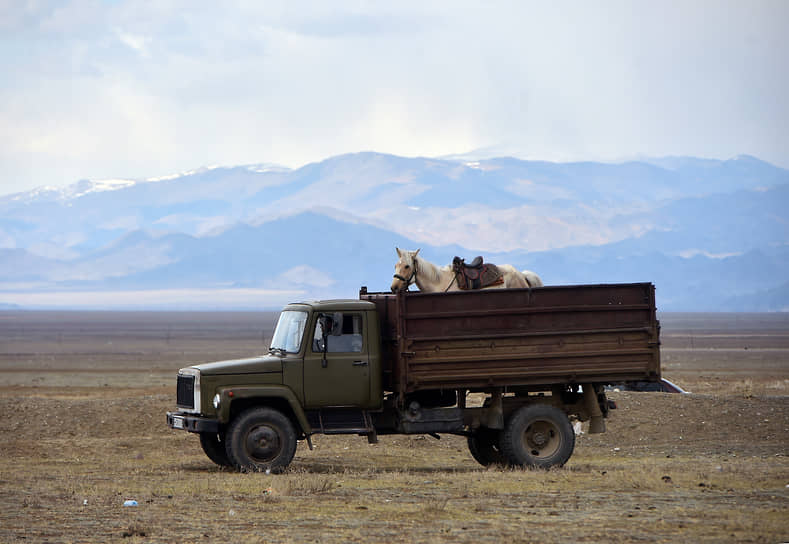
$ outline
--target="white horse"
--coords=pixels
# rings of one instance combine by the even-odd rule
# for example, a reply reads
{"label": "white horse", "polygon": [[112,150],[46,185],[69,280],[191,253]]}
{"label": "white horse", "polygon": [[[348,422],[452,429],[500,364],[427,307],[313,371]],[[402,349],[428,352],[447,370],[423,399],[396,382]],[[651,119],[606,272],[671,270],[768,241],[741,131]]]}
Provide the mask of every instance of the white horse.
{"label": "white horse", "polygon": [[[419,250],[413,251],[403,250],[396,248],[399,259],[395,265],[395,272],[391,287],[392,293],[401,290],[407,290],[411,284],[415,284],[421,292],[442,292],[459,290],[453,269],[451,265],[440,267],[418,256]],[[503,276],[504,282],[486,288],[519,288],[542,287],[543,283],[537,274],[527,270],[519,271],[511,265],[496,265]]]}

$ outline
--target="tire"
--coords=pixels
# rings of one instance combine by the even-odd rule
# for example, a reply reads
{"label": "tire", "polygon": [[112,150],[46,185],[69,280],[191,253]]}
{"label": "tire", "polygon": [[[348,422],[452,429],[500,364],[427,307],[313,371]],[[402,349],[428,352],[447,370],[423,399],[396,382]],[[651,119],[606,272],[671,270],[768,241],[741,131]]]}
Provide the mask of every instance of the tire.
{"label": "tire", "polygon": [[480,428],[472,434],[468,436],[468,444],[469,450],[473,458],[483,466],[489,466],[495,464],[506,464],[499,445],[500,437],[500,431],[484,428]]}
{"label": "tire", "polygon": [[545,468],[556,466],[563,466],[573,453],[575,441],[575,435],[569,420],[565,413],[554,406],[538,404],[521,407],[511,415],[501,436],[501,447],[502,453],[507,462],[512,465]]}
{"label": "tire", "polygon": [[227,456],[235,467],[243,471],[262,471],[281,472],[289,465],[295,454],[297,442],[295,430],[289,418],[277,410],[265,407],[250,408],[238,415],[233,421],[228,429],[225,443]]}
{"label": "tire", "polygon": [[220,466],[232,466],[233,464],[229,459],[227,455],[224,434],[204,433],[200,433],[199,435],[201,447],[210,460]]}

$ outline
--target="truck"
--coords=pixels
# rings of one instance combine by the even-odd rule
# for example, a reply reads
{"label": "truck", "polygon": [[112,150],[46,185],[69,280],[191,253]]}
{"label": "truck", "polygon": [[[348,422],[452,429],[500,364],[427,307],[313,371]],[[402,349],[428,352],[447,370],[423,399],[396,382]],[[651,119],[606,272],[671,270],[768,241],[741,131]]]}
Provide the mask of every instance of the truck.
{"label": "truck", "polygon": [[392,434],[455,435],[466,437],[471,456],[482,465],[549,467],[565,464],[575,448],[574,422],[588,422],[588,433],[605,432],[605,420],[616,404],[607,399],[605,386],[626,381],[660,381],[659,323],[656,316],[655,287],[650,283],[634,283],[426,293],[418,292],[369,292],[362,286],[358,299],[310,301],[287,304],[280,314],[267,354],[238,360],[199,364],[178,370],[176,411],[166,413],[169,427],[198,434],[203,451],[215,463],[245,471],[282,472],[293,460],[298,441],[305,440],[312,451],[312,435],[353,434],[377,443],[378,437]]}

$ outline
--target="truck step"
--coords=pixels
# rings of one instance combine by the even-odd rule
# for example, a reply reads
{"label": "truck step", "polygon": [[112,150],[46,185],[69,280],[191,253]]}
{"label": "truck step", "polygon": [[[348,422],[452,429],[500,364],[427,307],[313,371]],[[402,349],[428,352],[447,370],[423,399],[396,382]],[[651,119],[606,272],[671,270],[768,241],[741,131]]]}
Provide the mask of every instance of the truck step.
{"label": "truck step", "polygon": [[375,435],[375,430],[370,417],[367,411],[356,409],[338,408],[336,409],[327,409],[308,411],[306,415],[309,423],[313,431],[325,434],[348,434]]}

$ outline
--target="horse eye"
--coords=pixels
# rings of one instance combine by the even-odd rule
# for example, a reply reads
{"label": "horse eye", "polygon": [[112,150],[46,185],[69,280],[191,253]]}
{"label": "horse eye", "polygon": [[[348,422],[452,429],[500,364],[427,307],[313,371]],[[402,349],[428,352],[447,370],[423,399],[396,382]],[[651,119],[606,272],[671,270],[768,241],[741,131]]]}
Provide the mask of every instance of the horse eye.
{"label": "horse eye", "polygon": [[407,269],[411,268],[409,267],[411,266],[406,264],[405,267]]}

